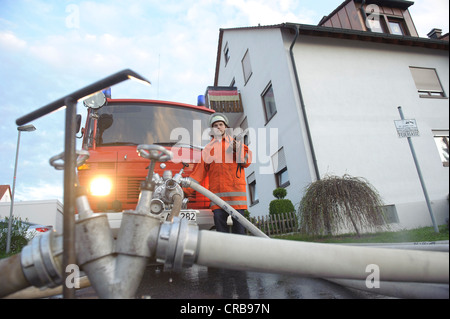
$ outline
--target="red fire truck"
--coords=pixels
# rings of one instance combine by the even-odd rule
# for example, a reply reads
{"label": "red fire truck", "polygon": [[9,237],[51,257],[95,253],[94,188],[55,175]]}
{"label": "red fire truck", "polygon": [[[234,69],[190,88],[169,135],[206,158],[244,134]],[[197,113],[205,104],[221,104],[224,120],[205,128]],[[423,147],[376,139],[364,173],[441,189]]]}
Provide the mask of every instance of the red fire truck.
{"label": "red fire truck", "polygon": [[[155,172],[164,179],[169,178],[183,170],[183,177],[188,177],[194,167],[194,163],[200,161],[202,147],[208,143],[206,131],[209,127],[208,122],[210,116],[214,111],[205,107],[165,101],[134,99],[120,99],[100,98],[100,100],[92,100],[84,105],[88,107],[85,126],[82,130],[82,148],[90,153],[89,159],[83,165],[78,168],[79,183],[87,188],[89,202],[93,211],[107,213],[110,219],[115,216],[119,219],[122,211],[135,209],[140,191],[140,184],[147,175],[150,161],[139,156],[136,150],[138,145],[142,144],[153,145],[160,145],[170,150],[174,153],[173,159],[164,163],[156,163]],[[201,229],[212,229],[214,225],[209,199],[197,193],[185,201],[179,217],[195,220]],[[207,181],[202,185],[208,187]]]}

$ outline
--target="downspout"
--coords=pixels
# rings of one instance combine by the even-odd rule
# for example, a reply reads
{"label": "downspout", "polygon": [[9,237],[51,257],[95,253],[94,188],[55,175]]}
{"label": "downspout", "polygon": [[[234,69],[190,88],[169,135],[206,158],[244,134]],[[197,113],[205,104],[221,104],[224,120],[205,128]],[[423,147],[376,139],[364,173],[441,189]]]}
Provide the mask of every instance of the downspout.
{"label": "downspout", "polygon": [[314,167],[316,180],[320,180],[320,174],[317,163],[317,160],[313,144],[309,125],[306,110],[301,88],[294,56],[293,52],[293,48],[299,35],[299,29],[297,25],[289,24],[286,23],[282,25],[287,28],[293,29],[295,32],[295,36],[290,46],[290,56],[295,78],[297,89],[300,101],[301,109],[305,125],[306,132]]}
{"label": "downspout", "polygon": [[364,6],[365,6],[366,0],[362,0],[360,9],[361,17],[362,15],[363,24],[366,27],[367,31],[371,31],[370,25],[367,24],[367,18]]}

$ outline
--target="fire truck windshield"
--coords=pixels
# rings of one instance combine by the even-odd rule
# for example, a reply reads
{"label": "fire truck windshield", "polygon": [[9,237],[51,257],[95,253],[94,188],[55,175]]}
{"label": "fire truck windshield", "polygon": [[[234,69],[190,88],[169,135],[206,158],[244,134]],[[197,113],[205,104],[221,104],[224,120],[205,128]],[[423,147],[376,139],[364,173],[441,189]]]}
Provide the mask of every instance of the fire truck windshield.
{"label": "fire truck windshield", "polygon": [[86,134],[88,147],[92,147],[95,139],[96,146],[132,145],[145,144],[160,144],[164,145],[183,144],[202,146],[206,145],[208,141],[203,133],[208,127],[208,120],[211,113],[205,109],[205,111],[190,107],[152,103],[110,103],[98,110],[92,112]]}

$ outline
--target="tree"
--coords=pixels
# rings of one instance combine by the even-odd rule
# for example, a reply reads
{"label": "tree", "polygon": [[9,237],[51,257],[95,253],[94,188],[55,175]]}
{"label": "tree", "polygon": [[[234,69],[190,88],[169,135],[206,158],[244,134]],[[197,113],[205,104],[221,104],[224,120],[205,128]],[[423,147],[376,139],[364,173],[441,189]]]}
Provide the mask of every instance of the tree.
{"label": "tree", "polygon": [[292,203],[289,199],[284,199],[284,198],[287,194],[287,190],[284,188],[276,188],[273,192],[274,197],[276,197],[276,199],[271,201],[269,205],[269,214],[271,215],[284,213],[293,212],[295,211],[294,205]]}
{"label": "tree", "polygon": [[[20,252],[24,246],[26,246],[28,242],[27,233],[29,226],[18,217],[13,216],[11,227],[10,253],[10,254],[14,254]],[[0,219],[0,254],[6,252],[9,218],[5,217],[4,219]]]}
{"label": "tree", "polygon": [[386,224],[382,209],[383,203],[380,196],[374,187],[366,180],[362,178],[352,177],[346,174],[342,177],[332,176],[328,176],[321,180],[314,182],[307,186],[304,197],[302,199],[298,210],[300,221],[300,232],[313,235],[332,235],[344,227],[354,229],[358,236],[363,228],[371,228]]}

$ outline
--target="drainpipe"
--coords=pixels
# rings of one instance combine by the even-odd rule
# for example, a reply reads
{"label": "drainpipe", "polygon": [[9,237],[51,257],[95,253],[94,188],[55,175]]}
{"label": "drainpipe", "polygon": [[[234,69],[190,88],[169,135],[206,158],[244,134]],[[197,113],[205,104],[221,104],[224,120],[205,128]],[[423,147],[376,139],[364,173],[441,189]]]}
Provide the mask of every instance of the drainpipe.
{"label": "drainpipe", "polygon": [[371,31],[370,27],[367,23],[366,24],[367,20],[365,9],[364,6],[365,6],[366,0],[362,0],[361,6],[360,8],[360,12],[362,16],[363,22],[367,30],[367,31]]}
{"label": "drainpipe", "polygon": [[290,46],[290,55],[292,66],[294,73],[296,84],[297,89],[300,101],[301,109],[304,121],[309,145],[313,162],[315,173],[316,180],[320,180],[320,173],[318,168],[316,156],[312,140],[305,104],[303,97],[301,88],[298,74],[294,56],[293,52],[293,48],[299,35],[299,30],[297,25],[286,23],[282,25],[287,28],[291,29],[295,31],[295,36]]}

